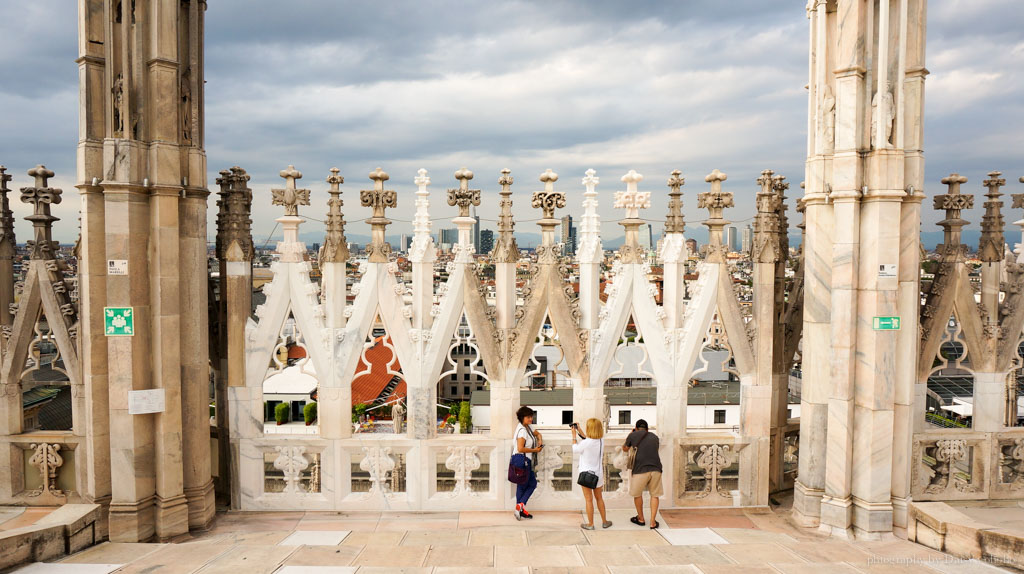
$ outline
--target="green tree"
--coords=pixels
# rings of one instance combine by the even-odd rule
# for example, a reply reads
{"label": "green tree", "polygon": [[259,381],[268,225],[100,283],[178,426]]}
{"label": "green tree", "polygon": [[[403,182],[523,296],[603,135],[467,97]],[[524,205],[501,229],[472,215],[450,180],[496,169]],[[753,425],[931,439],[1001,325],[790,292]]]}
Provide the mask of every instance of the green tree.
{"label": "green tree", "polygon": [[316,402],[312,402],[305,405],[303,409],[303,415],[306,425],[310,425],[316,420],[317,416],[317,411],[318,407]]}
{"label": "green tree", "polygon": [[460,433],[469,433],[471,426],[471,407],[469,401],[463,401],[460,403],[458,419],[460,424]]}
{"label": "green tree", "polygon": [[290,403],[286,402],[282,402],[277,405],[274,410],[275,412],[275,419],[278,424],[283,424],[287,422],[289,417]]}

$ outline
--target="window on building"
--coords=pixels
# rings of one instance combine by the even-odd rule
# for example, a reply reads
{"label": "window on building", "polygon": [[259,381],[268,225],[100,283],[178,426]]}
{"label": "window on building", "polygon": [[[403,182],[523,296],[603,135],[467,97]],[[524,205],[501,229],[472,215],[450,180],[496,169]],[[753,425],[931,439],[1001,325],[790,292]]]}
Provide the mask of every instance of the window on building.
{"label": "window on building", "polygon": [[723,409],[715,409],[714,412],[714,424],[726,424],[726,411]]}
{"label": "window on building", "polygon": [[456,396],[458,393],[458,388],[455,386],[453,386],[449,389],[451,389],[450,395],[452,396]]}
{"label": "window on building", "polygon": [[792,410],[791,408],[787,408],[787,419],[793,418],[792,417]]}
{"label": "window on building", "polygon": [[476,388],[477,391],[483,391],[483,387],[482,385],[478,385]]}
{"label": "window on building", "polygon": [[464,372],[463,375],[463,380],[465,381],[469,381],[470,379],[470,373],[468,372]]}
{"label": "window on building", "polygon": [[471,393],[470,387],[469,386],[465,386],[463,387],[464,393],[462,393],[466,396],[469,396]]}
{"label": "window on building", "polygon": [[469,367],[470,365],[470,359],[464,359],[463,363],[465,367]]}
{"label": "window on building", "polygon": [[631,419],[631,410],[620,410],[618,414],[618,424],[623,425],[627,425],[632,424]]}
{"label": "window on building", "polygon": [[568,424],[573,422],[573,410],[562,410],[562,424]]}

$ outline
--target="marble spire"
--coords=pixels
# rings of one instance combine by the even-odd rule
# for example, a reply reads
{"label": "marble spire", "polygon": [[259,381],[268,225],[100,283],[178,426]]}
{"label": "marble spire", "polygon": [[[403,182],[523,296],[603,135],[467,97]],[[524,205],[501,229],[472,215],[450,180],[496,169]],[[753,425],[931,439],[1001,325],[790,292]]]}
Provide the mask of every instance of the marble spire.
{"label": "marble spire", "polygon": [[600,181],[594,169],[587,169],[581,183],[585,186],[583,205],[584,212],[581,218],[579,237],[579,245],[577,249],[577,263],[593,263],[600,262],[603,258],[603,252],[600,235],[600,217],[597,212],[598,204],[596,188]]}
{"label": "marble spire", "polygon": [[272,189],[272,204],[283,206],[285,210],[284,216],[298,216],[298,205],[309,206],[309,189],[296,189],[296,180],[303,178],[302,173],[296,170],[293,165],[289,165],[287,169],[280,171],[279,175],[286,180],[286,186],[282,189]]}
{"label": "marble spire", "polygon": [[392,250],[386,239],[386,226],[392,222],[385,217],[386,209],[397,207],[397,193],[393,190],[386,190],[383,185],[390,177],[379,166],[375,171],[369,174],[369,178],[374,182],[374,190],[360,190],[360,199],[362,207],[371,207],[373,211],[367,222],[371,224],[371,241],[366,248],[369,263],[388,263],[390,254]]}
{"label": "marble spire", "polygon": [[512,197],[511,187],[514,181],[508,168],[501,170],[501,176],[498,181],[501,186],[499,205],[500,211],[498,219],[498,237],[490,257],[494,263],[516,263],[519,259],[519,252],[514,235],[514,217],[512,213]]}
{"label": "marble spire", "polygon": [[757,211],[754,221],[754,244],[752,256],[753,261],[763,263],[774,263],[781,260],[781,249],[779,243],[779,210],[780,196],[775,192],[773,178],[774,174],[773,170],[763,170],[757,180],[760,188],[756,195],[756,203]]}
{"label": "marble spire", "polygon": [[459,188],[447,189],[447,201],[449,206],[458,206],[460,218],[465,218],[470,216],[470,206],[479,206],[481,199],[481,190],[477,189],[469,189],[469,181],[473,179],[474,173],[464,167],[455,172],[455,177],[459,183]]}
{"label": "marble spire", "polygon": [[26,243],[30,250],[32,259],[53,259],[55,254],[56,243],[52,241],[52,224],[60,219],[51,215],[50,204],[60,204],[62,190],[49,187],[48,180],[54,176],[54,172],[42,165],[38,165],[28,171],[28,175],[35,179],[34,186],[21,188],[21,202],[33,204],[33,214],[24,218],[33,223],[34,233],[34,239]]}
{"label": "marble spire", "polygon": [[667,181],[667,185],[670,189],[669,194],[670,198],[668,206],[669,213],[666,219],[664,230],[666,234],[671,234],[676,233],[681,234],[685,232],[685,221],[682,209],[683,209],[682,193],[681,188],[685,183],[685,179],[680,170],[674,170]]}
{"label": "marble spire", "polygon": [[555,218],[555,210],[566,206],[566,197],[564,192],[554,190],[554,184],[558,179],[558,174],[549,168],[538,178],[545,185],[544,190],[533,192],[531,206],[542,210],[543,218],[537,222],[542,231],[542,244],[536,250],[539,263],[557,263],[558,259],[557,247],[554,242],[554,229],[561,221]]}
{"label": "marble spire", "polygon": [[619,222],[625,229],[625,240],[619,251],[621,263],[642,263],[644,259],[644,254],[638,240],[640,226],[643,225],[643,221],[639,216],[639,210],[650,208],[650,192],[644,192],[637,189],[639,182],[643,180],[643,175],[638,173],[634,170],[630,170],[621,179],[627,186],[626,191],[616,191],[614,197],[614,208],[625,210],[625,218]]}
{"label": "marble spire", "polygon": [[341,194],[340,185],[344,183],[344,177],[340,175],[340,171],[336,166],[330,169],[331,175],[326,178],[326,182],[330,185],[328,192],[330,196],[328,203],[329,209],[326,224],[326,235],[320,262],[346,263],[350,255],[344,228],[345,224],[342,211],[343,201],[340,196]]}
{"label": "marble spire", "polygon": [[[247,184],[251,177],[241,167],[235,166],[227,170],[223,170],[215,182],[220,186],[219,197],[217,201],[218,211],[216,222],[217,227],[216,250],[219,259],[228,260],[251,261],[255,252],[251,232],[251,212],[253,196],[252,191]],[[239,251],[235,253],[230,252],[232,244],[236,245]]]}
{"label": "marble spire", "polygon": [[956,251],[960,251],[961,241],[961,230],[968,222],[960,217],[962,209],[973,209],[974,201],[974,196],[969,194],[962,194],[960,190],[961,185],[967,182],[967,178],[956,173],[953,173],[941,180],[942,184],[947,185],[947,193],[935,196],[933,200],[933,209],[946,211],[946,218],[938,223],[944,229],[944,244],[937,249],[944,254],[949,253],[951,249]]}
{"label": "marble spire", "polygon": [[982,230],[978,250],[979,258],[984,262],[999,262],[1003,260],[1005,255],[1004,222],[1001,210],[1003,203],[999,198],[1003,195],[1000,189],[1007,181],[999,176],[1003,175],[998,170],[988,173],[989,178],[983,181],[983,186],[987,188],[986,196],[988,200],[984,202],[985,212],[982,219]]}
{"label": "marble spire", "polygon": [[416,210],[413,220],[413,237],[410,249],[410,262],[433,262],[436,258],[436,252],[431,234],[431,226],[429,208],[429,194],[428,187],[431,182],[427,169],[420,168],[414,181],[417,186],[415,205]]}
{"label": "marble spire", "polygon": [[6,172],[6,166],[0,166],[0,242],[9,241],[13,244],[14,238],[14,221],[13,214],[10,208],[8,194],[11,190],[9,189],[7,184],[12,180],[12,176]]}

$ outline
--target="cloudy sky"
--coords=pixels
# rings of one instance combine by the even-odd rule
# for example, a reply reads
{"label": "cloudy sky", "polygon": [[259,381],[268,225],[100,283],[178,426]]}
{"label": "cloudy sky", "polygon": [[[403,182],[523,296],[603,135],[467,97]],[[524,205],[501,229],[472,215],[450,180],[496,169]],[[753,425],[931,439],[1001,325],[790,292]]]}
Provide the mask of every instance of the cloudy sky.
{"label": "cloudy sky", "polygon": [[[302,185],[313,190],[312,205],[301,213],[322,220],[325,208],[328,169],[337,165],[345,177],[346,217],[350,234],[367,234],[356,192],[371,185],[366,175],[379,165],[389,172],[400,199],[389,232],[410,232],[415,171],[426,167],[432,177],[433,218],[455,217],[443,200],[443,189],[456,185],[452,172],[465,165],[477,174],[472,184],[485,192],[479,212],[487,229],[497,214],[497,173],[506,166],[513,171],[517,218],[536,219],[528,204],[529,193],[541,187],[537,177],[547,167],[561,174],[556,187],[568,193],[570,213],[579,215],[584,170],[597,169],[605,236],[622,235],[610,199],[628,168],[646,175],[640,188],[655,192],[648,219],[663,219],[667,201],[665,181],[672,169],[681,169],[687,179],[684,198],[690,230],[705,216],[696,209],[696,193],[707,188],[702,178],[716,167],[727,174],[738,205],[726,215],[739,223],[753,216],[754,179],[765,168],[787,175],[797,195],[805,158],[807,30],[804,2],[798,0],[586,1],[345,2],[334,0],[209,0],[207,19],[207,147],[212,191],[217,171],[236,164],[250,171],[256,196],[254,234],[259,242],[271,233],[279,208],[270,207],[269,189],[281,185],[277,172],[292,163],[305,174]],[[1017,178],[1024,175],[1024,13],[1018,0],[932,0],[929,4],[926,100],[927,194],[942,192],[938,180],[953,170],[970,177],[966,190],[980,195],[967,219],[980,222],[981,182],[989,170],[1002,170],[1010,183],[1008,192],[1024,192]],[[66,242],[76,238],[78,198],[73,186],[77,121],[76,11],[71,0],[0,1],[0,161],[15,177],[12,188],[28,185],[27,169],[40,162],[59,173],[54,183],[65,189],[55,236]],[[19,222],[18,239],[28,238],[29,223]],[[924,230],[940,218],[928,208]],[[15,202],[16,217],[27,215],[27,206]],[[321,223],[310,221],[303,231],[322,229]],[[1008,223],[1021,217],[1007,209]]]}

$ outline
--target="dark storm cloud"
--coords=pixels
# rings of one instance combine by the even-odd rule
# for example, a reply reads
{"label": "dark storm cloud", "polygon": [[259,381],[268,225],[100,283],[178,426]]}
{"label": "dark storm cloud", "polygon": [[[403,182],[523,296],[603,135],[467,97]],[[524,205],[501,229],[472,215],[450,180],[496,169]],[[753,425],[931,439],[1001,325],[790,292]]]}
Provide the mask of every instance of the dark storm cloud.
{"label": "dark storm cloud", "polygon": [[[716,167],[730,175],[725,187],[735,192],[737,207],[726,216],[741,223],[753,215],[754,180],[765,167],[786,174],[793,185],[790,197],[798,196],[806,147],[807,22],[804,2],[759,0],[515,2],[341,2],[334,0],[209,0],[207,15],[207,143],[211,189],[218,170],[240,164],[254,176],[256,236],[269,235],[279,211],[269,206],[269,188],[281,185],[276,172],[292,163],[306,175],[301,183],[314,191],[308,217],[323,218],[327,170],[336,164],[345,175],[346,215],[351,233],[367,233],[354,191],[370,186],[366,174],[379,164],[391,174],[390,186],[402,193],[390,232],[410,231],[412,179],[420,166],[431,170],[433,217],[455,215],[442,199],[443,189],[455,184],[452,172],[465,164],[476,172],[475,185],[485,190],[481,216],[491,220],[497,215],[496,176],[503,167],[514,169],[516,214],[523,220],[536,218],[528,206],[529,192],[538,188],[537,174],[550,166],[562,175],[556,186],[569,192],[569,213],[579,214],[584,170],[597,168],[604,232],[610,237],[622,234],[610,200],[622,174],[633,168],[647,176],[640,188],[654,191],[650,220],[664,217],[667,173],[679,167],[687,177],[685,204],[690,230],[705,216],[696,210],[695,194],[707,187],[702,177]],[[969,176],[968,188],[978,193],[986,172],[1001,168],[1013,184],[1024,171],[1024,78],[1024,15],[1017,0],[931,0],[929,7],[926,101],[927,192],[940,193],[939,178],[953,170]],[[25,170],[42,161],[59,173],[54,183],[66,189],[57,234],[64,241],[75,237],[74,148],[77,137],[76,9],[66,0],[38,0],[0,5],[0,107],[3,113],[0,159],[16,177],[14,187],[29,185]],[[926,230],[939,217],[925,208]],[[980,222],[980,207],[966,217]],[[27,225],[19,224],[19,237],[27,237]],[[526,221],[516,229],[534,231]],[[321,228],[314,220],[303,229]]]}

